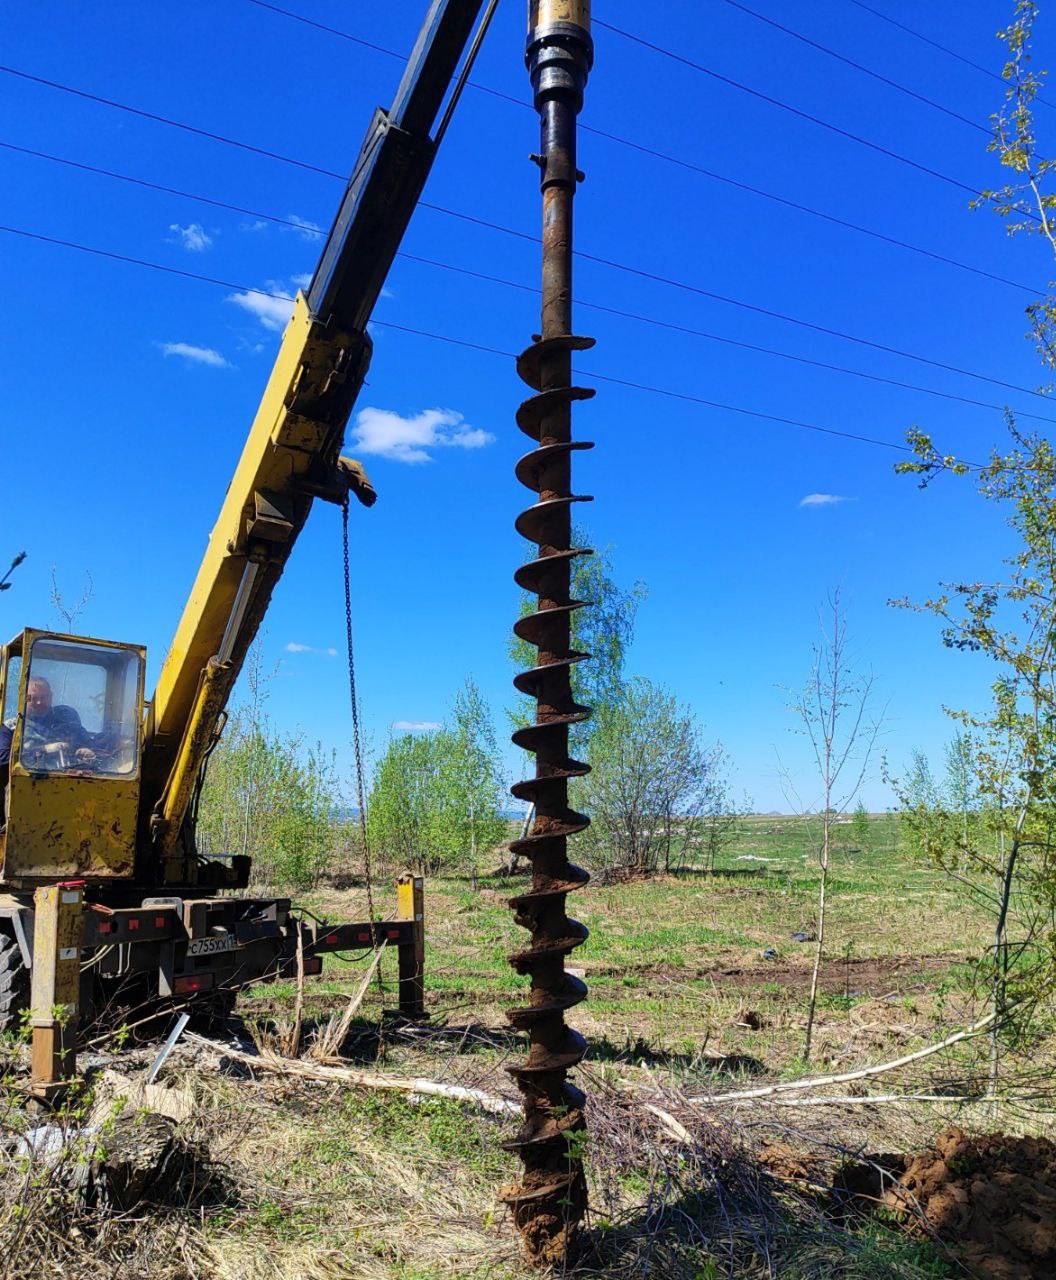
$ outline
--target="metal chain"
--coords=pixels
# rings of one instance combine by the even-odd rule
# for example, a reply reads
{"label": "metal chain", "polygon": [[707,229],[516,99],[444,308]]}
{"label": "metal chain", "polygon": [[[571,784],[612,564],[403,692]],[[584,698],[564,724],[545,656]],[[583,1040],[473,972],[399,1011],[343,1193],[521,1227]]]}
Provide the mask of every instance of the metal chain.
{"label": "metal chain", "polygon": [[[349,501],[346,495],[342,504],[342,531],[346,637],[357,794],[359,809],[361,841],[364,862],[368,911],[372,927],[376,919],[373,896],[371,857],[367,829],[367,819],[359,717],[354,658],[350,583],[349,539],[348,530]],[[378,942],[374,939],[375,948]]]}

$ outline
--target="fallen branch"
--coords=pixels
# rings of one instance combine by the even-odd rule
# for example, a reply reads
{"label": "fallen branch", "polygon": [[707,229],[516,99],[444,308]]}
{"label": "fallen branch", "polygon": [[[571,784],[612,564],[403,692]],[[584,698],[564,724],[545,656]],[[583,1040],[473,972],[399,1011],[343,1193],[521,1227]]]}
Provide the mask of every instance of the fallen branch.
{"label": "fallen branch", "polygon": [[873,1095],[840,1095],[816,1097],[751,1100],[758,1105],[776,1107],[800,1107],[837,1105],[842,1106],[908,1103],[939,1103],[960,1105],[984,1102],[1001,1102],[1005,1103],[1025,1100],[1011,1097],[995,1098],[988,1094],[972,1095],[910,1094],[890,1093]]}
{"label": "fallen branch", "polygon": [[799,1092],[878,1076],[922,1060],[956,1044],[978,1036],[996,1020],[998,1013],[993,1012],[966,1029],[957,1032],[940,1042],[887,1062],[848,1072],[808,1078],[796,1081],[779,1083],[750,1090],[690,1097],[688,1101],[698,1105],[722,1105],[746,1100],[759,1099],[789,1092]]}
{"label": "fallen branch", "polygon": [[409,1078],[383,1075],[351,1068],[345,1068],[310,1062],[304,1059],[286,1059],[266,1051],[256,1055],[247,1053],[194,1034],[187,1034],[185,1039],[202,1046],[220,1058],[230,1058],[259,1071],[369,1089],[439,1097],[472,1104],[493,1115],[519,1115],[521,1110],[519,1103],[476,1089],[444,1084],[423,1078]]}

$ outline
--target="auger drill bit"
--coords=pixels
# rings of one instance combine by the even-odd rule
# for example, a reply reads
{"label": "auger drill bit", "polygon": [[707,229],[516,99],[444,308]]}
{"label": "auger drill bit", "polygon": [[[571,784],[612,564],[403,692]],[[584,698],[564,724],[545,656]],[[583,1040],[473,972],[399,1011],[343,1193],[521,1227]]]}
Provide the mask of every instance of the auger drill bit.
{"label": "auger drill bit", "polygon": [[530,1003],[507,1013],[510,1022],[529,1036],[529,1057],[511,1069],[524,1098],[524,1122],[519,1136],[507,1145],[523,1160],[523,1179],[500,1193],[512,1210],[529,1258],[542,1264],[566,1260],[588,1203],[582,1157],[585,1098],[566,1078],[585,1053],[584,1037],[565,1025],[564,1011],[586,998],[586,985],[565,971],[565,958],[588,937],[586,928],[566,915],[566,895],[588,883],[588,873],[567,861],[567,837],[586,828],[590,819],[568,807],[568,781],[589,771],[569,754],[569,727],[588,719],[591,709],[574,702],[571,669],[589,656],[571,649],[571,617],[585,602],[571,599],[571,562],[590,550],[572,546],[571,503],[588,500],[571,492],[571,454],[593,445],[571,439],[571,403],[591,397],[594,391],[571,385],[571,353],[593,346],[593,340],[572,333],[572,212],[577,181],[576,120],[593,55],[589,24],[589,0],[529,0],[529,28],[526,56],[541,126],[540,170],[543,204],[542,331],[517,361],[519,375],[536,392],[518,409],[517,424],[538,445],[515,465],[517,478],[539,498],[516,519],[517,532],[538,545],[538,556],[515,573],[515,582],[538,597],[538,609],[517,621],[513,631],[538,649],[537,665],[517,675],[514,686],[536,700],[535,722],[513,734],[514,743],[536,754],[535,778],[514,784],[513,795],[535,806],[531,833],[511,845],[511,851],[532,861],[532,889],[510,900],[517,922],[531,932],[530,944],[509,957],[514,969],[531,977]]}

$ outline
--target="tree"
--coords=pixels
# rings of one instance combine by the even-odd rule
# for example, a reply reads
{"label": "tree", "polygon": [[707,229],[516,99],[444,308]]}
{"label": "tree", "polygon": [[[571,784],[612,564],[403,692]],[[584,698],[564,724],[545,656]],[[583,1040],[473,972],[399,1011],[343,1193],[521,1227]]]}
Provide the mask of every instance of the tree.
{"label": "tree", "polygon": [[425,734],[403,734],[392,737],[376,769],[368,806],[368,831],[373,846],[391,861],[429,874],[468,866],[475,888],[480,853],[494,847],[503,838],[507,826],[501,812],[505,788],[490,713],[475,682],[470,677],[454,700],[451,724]]}
{"label": "tree", "polygon": [[[626,656],[632,642],[637,612],[647,593],[643,582],[635,582],[629,591],[624,591],[613,578],[612,548],[607,548],[572,560],[572,598],[587,602],[589,607],[576,610],[571,616],[571,648],[590,654],[590,660],[574,665],[571,672],[572,693],[576,701],[593,708],[596,714],[592,719],[572,727],[569,738],[574,752],[586,753],[598,718],[607,706],[616,705],[622,697]],[[536,665],[535,647],[514,635],[510,644],[510,656],[517,670],[523,670]],[[534,702],[522,696],[510,716],[517,727],[529,722],[534,712]],[[536,597],[524,592],[521,599],[521,616],[536,609]],[[590,536],[578,527],[573,530],[573,543],[587,546]]]}
{"label": "tree", "polygon": [[232,713],[223,737],[210,759],[197,813],[198,844],[203,853],[238,853],[252,858],[252,871],[255,882],[303,889],[313,887],[332,862],[339,843],[336,815],[341,800],[334,756],[319,745],[306,749],[300,735],[280,733],[263,717],[244,706]]}
{"label": "tree", "polygon": [[453,773],[452,787],[466,821],[468,830],[468,858],[473,888],[477,887],[478,859],[480,851],[489,851],[501,842],[507,830],[502,810],[505,800],[505,787],[491,714],[473,678],[469,677],[454,701],[453,712],[454,727],[452,736],[449,766]]}
{"label": "tree", "polygon": [[[571,754],[589,759],[589,747],[596,728],[608,709],[618,705],[622,697],[626,654],[632,642],[637,611],[646,594],[646,586],[638,580],[628,592],[619,587],[613,576],[611,547],[572,559],[571,597],[588,603],[588,607],[574,611],[571,618],[570,648],[590,655],[588,661],[575,664],[571,670],[571,689],[576,702],[593,709],[592,718],[570,727],[569,736]],[[509,646],[510,657],[517,671],[531,668],[538,661],[534,646],[514,635]],[[534,716],[534,704],[529,698],[520,696],[509,715],[515,728],[530,723]],[[522,592],[519,616],[525,616],[537,607],[536,597]],[[573,527],[573,545],[588,546],[590,537],[582,527]],[[527,834],[534,810],[526,813],[522,834]],[[508,871],[515,871],[518,856],[510,852]]]}
{"label": "tree", "polygon": [[375,772],[367,807],[367,828],[371,844],[381,857],[422,874],[436,872],[442,863],[443,855],[436,847],[443,801],[438,785],[437,752],[434,734],[404,733],[391,738]]}
{"label": "tree", "polygon": [[250,857],[255,882],[304,889],[313,887],[332,864],[343,841],[336,816],[342,800],[337,778],[335,753],[321,746],[306,747],[302,734],[280,732],[265,713],[272,673],[263,670],[263,633],[249,650],[245,670],[249,697],[233,710],[219,743],[210,756],[195,814],[198,843],[203,854],[234,853]]}
{"label": "tree", "polygon": [[970,736],[958,730],[947,745],[945,751],[946,782],[944,788],[949,808],[961,816],[963,844],[967,845],[969,840],[969,817],[975,807],[977,798],[976,791],[974,751]]}
{"label": "tree", "polygon": [[720,746],[705,746],[697,718],[665,689],[639,676],[628,682],[617,699],[602,705],[591,742],[592,772],[576,783],[574,803],[591,814],[591,826],[579,838],[579,848],[606,872],[638,875],[673,871],[683,866],[700,848],[709,860],[728,838],[737,809],[730,799],[726,758]]}
{"label": "tree", "polygon": [[868,839],[870,828],[870,817],[863,801],[859,800],[852,819],[852,834],[856,845],[859,849],[863,848]]}
{"label": "tree", "polygon": [[806,820],[805,828],[820,870],[815,948],[804,1038],[803,1061],[810,1059],[817,1002],[819,973],[825,946],[827,921],[829,872],[833,847],[833,820],[855,800],[869,768],[879,731],[879,722],[872,717],[873,675],[856,672],[852,659],[839,592],[831,596],[821,641],[816,645],[810,674],[804,690],[791,705],[810,746],[820,792],[815,805],[796,805]]}
{"label": "tree", "polygon": [[[1001,109],[991,117],[993,135],[987,149],[997,155],[1002,166],[1011,173],[1012,179],[998,188],[983,191],[972,207],[991,206],[1004,221],[1009,235],[1041,235],[1056,254],[1056,194],[1049,190],[1056,161],[1045,157],[1039,150],[1033,111],[1045,76],[1032,69],[1033,26],[1038,14],[1036,0],[1015,0],[1012,23],[997,35],[1006,45],[1007,54],[1002,76],[1007,85]],[[1051,286],[1044,295],[1027,306],[1026,312],[1037,352],[1046,368],[1056,368],[1056,293]]]}
{"label": "tree", "polygon": [[[971,736],[971,778],[974,821],[966,823],[963,810],[946,809],[932,829],[921,833],[934,861],[963,884],[995,914],[989,988],[996,1020],[991,1045],[991,1089],[996,1090],[1002,1035],[1011,1028],[1013,1007],[1026,1019],[1036,1004],[1056,991],[1056,632],[1056,454],[1046,438],[1021,433],[1010,415],[1007,420],[1014,447],[1007,454],[996,452],[975,477],[979,496],[1003,509],[1017,549],[1003,561],[1005,574],[983,581],[946,584],[941,595],[916,605],[904,600],[895,603],[934,615],[940,620],[942,641],[948,648],[984,656],[996,666],[990,710],[980,715],[956,709],[948,712]],[[929,437],[918,432],[910,436],[919,458],[898,468],[929,480],[941,470],[963,478],[970,468],[937,452]],[[1012,942],[1009,927],[1014,920],[1019,937]]]}

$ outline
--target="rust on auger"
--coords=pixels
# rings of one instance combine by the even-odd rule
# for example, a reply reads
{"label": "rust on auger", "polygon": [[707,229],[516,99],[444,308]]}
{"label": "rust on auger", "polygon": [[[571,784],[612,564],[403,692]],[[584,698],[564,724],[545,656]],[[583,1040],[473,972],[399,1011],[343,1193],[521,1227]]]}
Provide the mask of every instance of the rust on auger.
{"label": "rust on auger", "polygon": [[565,971],[565,958],[588,937],[586,928],[566,915],[566,896],[587,883],[588,873],[567,861],[566,837],[584,829],[590,820],[568,806],[568,779],[584,775],[589,768],[569,755],[569,727],[588,718],[591,710],[574,702],[571,684],[572,667],[589,656],[571,649],[571,615],[586,602],[571,599],[571,569],[574,558],[591,552],[572,546],[571,503],[587,500],[571,491],[571,454],[593,445],[571,439],[571,403],[591,397],[594,391],[571,385],[571,353],[591,347],[594,340],[572,334],[572,213],[577,182],[576,121],[593,56],[588,0],[530,0],[526,58],[541,126],[540,170],[543,204],[542,331],[517,361],[519,376],[536,392],[517,411],[517,425],[538,445],[515,465],[517,478],[539,498],[516,519],[517,532],[538,545],[538,556],[517,571],[514,581],[538,597],[538,609],[517,621],[514,633],[538,648],[537,665],[515,676],[515,687],[536,700],[535,722],[513,734],[514,743],[536,754],[536,777],[513,785],[513,795],[535,806],[531,833],[510,845],[513,852],[532,861],[532,888],[510,900],[518,923],[532,932],[530,944],[509,957],[515,970],[531,977],[530,1002],[507,1015],[513,1026],[528,1033],[529,1057],[511,1069],[524,1099],[524,1128],[508,1146],[524,1163],[522,1181],[502,1190],[532,1261],[552,1264],[566,1259],[587,1206],[582,1150],[585,1135],[584,1096],[566,1077],[586,1052],[583,1036],[566,1026],[563,1012],[586,998],[586,984]]}

